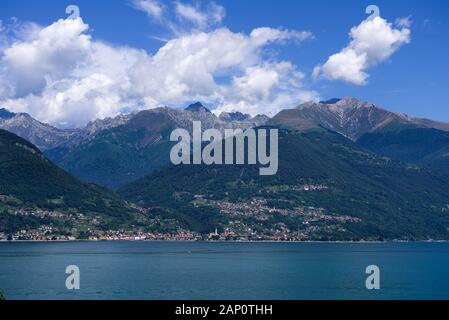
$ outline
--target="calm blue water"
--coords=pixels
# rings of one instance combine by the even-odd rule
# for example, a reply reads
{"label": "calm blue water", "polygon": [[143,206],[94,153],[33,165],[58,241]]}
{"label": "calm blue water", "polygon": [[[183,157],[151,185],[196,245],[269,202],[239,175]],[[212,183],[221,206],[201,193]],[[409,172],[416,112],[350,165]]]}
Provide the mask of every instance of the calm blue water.
{"label": "calm blue water", "polygon": [[[0,289],[8,299],[348,299],[449,299],[449,243],[398,243],[376,244],[304,243],[205,243],[165,242],[68,242],[64,243],[0,243]],[[81,276],[81,290],[71,292],[65,288],[65,268],[69,265],[79,265]],[[381,290],[370,291],[365,288],[365,267],[373,264],[379,266],[381,271]]]}

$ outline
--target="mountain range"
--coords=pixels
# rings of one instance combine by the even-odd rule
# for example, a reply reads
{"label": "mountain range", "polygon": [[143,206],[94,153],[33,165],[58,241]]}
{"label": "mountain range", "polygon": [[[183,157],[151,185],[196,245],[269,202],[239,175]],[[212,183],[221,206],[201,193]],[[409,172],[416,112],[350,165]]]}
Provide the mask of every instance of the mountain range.
{"label": "mountain range", "polygon": [[339,133],[355,142],[360,146],[381,156],[385,156],[398,160],[419,165],[435,172],[449,176],[449,124],[422,118],[411,117],[405,114],[390,112],[381,107],[349,97],[341,99],[333,99],[317,103],[311,102],[300,105],[294,109],[284,110],[268,121],[267,124],[278,125],[287,128],[306,131],[312,128],[322,127]]}
{"label": "mountain range", "polygon": [[[303,240],[449,239],[449,165],[449,124],[387,111],[381,107],[351,98],[306,103],[292,109],[283,110],[272,118],[261,115],[253,117],[238,112],[224,113],[217,116],[200,103],[193,104],[184,109],[158,108],[91,122],[85,128],[69,130],[59,129],[40,122],[25,114],[16,114],[0,108],[0,128],[13,132],[35,144],[39,149],[22,141],[18,143],[32,149],[39,161],[33,158],[31,167],[42,166],[42,161],[48,164],[45,170],[62,172],[73,187],[64,189],[76,199],[93,198],[70,190],[84,190],[88,193],[96,190],[98,198],[114,199],[114,208],[126,214],[128,218],[115,220],[115,226],[124,225],[128,219],[134,225],[159,217],[175,221],[178,227],[203,234],[211,231],[216,227],[233,239],[251,239],[288,237]],[[192,121],[201,121],[203,130],[209,129],[274,127],[280,130],[278,174],[272,177],[260,177],[255,166],[222,166],[190,165],[172,166],[169,161],[169,152],[173,143],[169,141],[170,132],[178,127],[192,131]],[[36,175],[33,186],[45,185],[50,194],[36,192],[26,183],[19,184],[22,194],[36,194],[35,198],[18,197],[14,190],[6,189],[0,193],[10,207],[19,207],[25,203],[40,207],[63,203],[63,210],[95,212],[81,201],[78,210],[75,202],[61,201],[64,193],[54,191],[43,175]],[[102,221],[108,221],[107,217],[115,213],[99,206],[101,214],[92,214]],[[20,167],[8,167],[3,164],[13,161],[6,158],[0,162],[6,171],[20,172]],[[117,190],[119,196],[101,187],[95,186],[91,182]],[[24,162],[22,149],[10,148],[10,154],[22,153],[21,158]],[[14,184],[14,177],[5,173],[10,184]],[[50,161],[63,168],[57,168]]]}
{"label": "mountain range", "polygon": [[84,128],[63,130],[41,122],[24,113],[12,113],[5,109],[0,109],[0,128],[12,132],[36,145],[51,160],[77,177],[86,181],[94,182],[112,188],[116,188],[168,163],[168,152],[172,144],[169,140],[169,133],[176,128],[184,128],[191,131],[193,121],[201,121],[204,129],[213,128],[219,129],[230,128],[240,128],[244,129],[263,124],[269,119],[266,115],[260,115],[253,117],[239,112],[223,113],[218,117],[205,108],[201,103],[197,102],[186,107],[185,109],[158,108],[110,118],[96,120],[87,124]]}
{"label": "mountain range", "polygon": [[315,127],[323,127],[339,133],[352,140],[356,141],[366,133],[397,131],[416,128],[435,129],[445,131],[449,131],[449,124],[420,118],[411,117],[405,114],[388,111],[383,108],[370,103],[365,102],[352,98],[349,97],[341,99],[333,99],[326,101],[318,102],[310,102],[300,105],[293,109],[283,110],[270,120],[269,124],[276,125],[277,124],[297,130],[306,130]]}
{"label": "mountain range", "polygon": [[42,151],[50,150],[62,146],[74,146],[82,142],[95,137],[96,133],[106,129],[118,126],[126,122],[132,115],[120,115],[114,118],[108,118],[94,121],[89,123],[82,129],[61,129],[39,121],[35,119],[26,113],[13,113],[4,108],[0,108],[0,128],[16,134],[32,143]]}
{"label": "mountain range", "polygon": [[[85,135],[85,139],[80,142],[74,143],[70,141],[55,148],[46,150],[45,154],[57,164],[74,175],[84,180],[94,182],[115,189],[169,163],[169,150],[173,144],[169,139],[171,131],[177,128],[182,128],[192,131],[192,121],[201,121],[203,129],[214,128],[218,129],[231,128],[240,128],[244,129],[265,123],[269,117],[261,115],[254,117],[237,113],[231,113],[218,117],[212,113],[200,103],[189,105],[186,109],[158,108],[139,112],[130,116],[126,120],[120,121],[120,125],[104,127],[104,121],[98,121],[98,127],[102,129]],[[91,123],[87,128],[92,127]]]}
{"label": "mountain range", "polygon": [[41,122],[33,118],[29,115],[25,113],[13,113],[3,108],[0,111],[0,128],[14,133],[23,138],[31,142],[41,150],[45,150],[57,147],[57,146],[73,137],[77,132],[77,130],[63,130]]}

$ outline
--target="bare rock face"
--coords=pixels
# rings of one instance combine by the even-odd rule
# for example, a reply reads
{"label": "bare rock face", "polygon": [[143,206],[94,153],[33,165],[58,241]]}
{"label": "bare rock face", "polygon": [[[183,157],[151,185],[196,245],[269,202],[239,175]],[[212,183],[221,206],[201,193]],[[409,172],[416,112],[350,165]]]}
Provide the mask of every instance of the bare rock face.
{"label": "bare rock face", "polygon": [[46,150],[54,148],[67,141],[79,133],[79,130],[63,130],[41,122],[33,118],[29,115],[25,113],[14,113],[10,112],[5,109],[0,109],[0,128],[16,134],[21,137],[31,142],[42,150]]}
{"label": "bare rock face", "polygon": [[70,147],[77,145],[83,142],[94,138],[100,132],[104,130],[116,127],[125,123],[132,117],[132,114],[126,115],[120,115],[114,118],[98,119],[89,123],[83,129],[61,129],[37,120],[25,113],[14,113],[2,108],[0,111],[0,128],[13,133],[31,142],[43,151],[49,150],[63,146]]}
{"label": "bare rock face", "polygon": [[327,101],[304,103],[293,109],[287,109],[280,112],[271,119],[264,115],[258,115],[254,117],[238,112],[224,112],[217,116],[199,102],[190,105],[184,109],[176,109],[167,107],[151,109],[118,116],[112,118],[98,119],[87,124],[84,128],[76,129],[61,129],[41,122],[24,113],[14,113],[4,109],[0,109],[0,128],[14,133],[31,142],[44,151],[62,147],[69,150],[81,144],[94,139],[102,132],[125,125],[132,120],[136,123],[148,122],[143,126],[147,127],[156,126],[157,118],[164,117],[174,127],[191,129],[193,121],[201,121],[203,129],[214,128],[221,130],[228,129],[245,129],[265,125],[278,125],[293,128],[297,130],[306,130],[316,127],[323,127],[341,134],[355,141],[366,133],[402,128],[433,128],[449,132],[449,124],[425,119],[411,117],[405,114],[390,112],[380,106],[349,97],[341,99],[334,98]]}
{"label": "bare rock face", "polygon": [[250,115],[241,113],[242,112],[222,112],[219,117],[220,120],[227,121],[244,121],[250,119],[251,117]]}
{"label": "bare rock face", "polygon": [[218,118],[199,102],[187,106],[187,109],[175,109],[166,107],[147,110],[117,116],[112,118],[98,119],[87,124],[84,128],[76,129],[61,129],[39,121],[25,113],[14,113],[4,109],[0,109],[0,128],[11,132],[31,142],[43,151],[51,150],[57,148],[63,148],[70,150],[83,143],[94,139],[103,131],[115,128],[126,124],[133,119],[137,122],[147,121],[146,128],[157,124],[152,120],[152,116],[157,118],[162,115],[171,121],[173,126],[188,129],[192,127],[192,121],[201,121],[204,128],[216,128],[221,130],[226,128],[230,128],[234,129],[239,128],[244,129],[256,126],[263,125],[269,118],[263,115],[253,117],[236,112],[223,114]]}
{"label": "bare rock face", "polygon": [[300,105],[294,109],[282,111],[267,123],[272,124],[283,125],[300,130],[307,130],[314,127],[323,127],[339,133],[355,141],[364,134],[381,130],[388,130],[407,127],[414,128],[433,128],[446,131],[449,131],[449,124],[430,120],[411,117],[404,114],[387,111],[383,108],[372,103],[364,102],[354,98],[348,97],[341,99],[332,99],[327,101],[315,102],[308,102]]}
{"label": "bare rock face", "polygon": [[[191,130],[193,121],[201,121],[203,130],[213,128],[220,130],[229,129],[244,129],[263,125],[270,119],[264,115],[259,115],[252,117],[249,115],[238,112],[227,113],[223,113],[218,117],[200,103],[198,102],[191,105],[184,109],[174,109],[166,107],[143,111],[140,113],[161,113],[166,114],[173,123],[174,127],[188,129],[186,130]],[[139,117],[138,113],[135,117]]]}

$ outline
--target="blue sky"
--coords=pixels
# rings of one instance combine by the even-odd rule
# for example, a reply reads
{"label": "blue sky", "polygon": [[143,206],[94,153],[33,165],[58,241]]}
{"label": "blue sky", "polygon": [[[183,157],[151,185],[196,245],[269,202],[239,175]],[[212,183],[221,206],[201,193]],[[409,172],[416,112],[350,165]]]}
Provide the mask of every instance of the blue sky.
{"label": "blue sky", "polygon": [[[43,120],[62,126],[66,125],[78,126],[95,117],[112,116],[124,109],[133,109],[133,102],[141,108],[156,104],[180,105],[203,97],[212,108],[218,103],[222,104],[222,110],[239,109],[253,113],[277,112],[274,104],[281,104],[280,108],[291,107],[310,96],[325,99],[333,97],[351,96],[382,105],[391,110],[449,122],[449,1],[313,1],[283,0],[239,1],[233,0],[215,1],[213,8],[209,2],[185,1],[178,2],[156,1],[165,12],[159,17],[151,16],[130,0],[120,1],[83,0],[67,1],[43,0],[0,1],[0,19],[5,29],[3,51],[18,42],[31,44],[33,40],[27,22],[33,22],[42,29],[66,17],[65,9],[70,3],[79,6],[82,20],[89,28],[82,33],[90,35],[92,42],[106,43],[110,48],[133,48],[129,56],[138,61],[138,49],[143,49],[148,56],[137,67],[144,74],[148,63],[148,73],[159,73],[154,63],[148,60],[167,44],[167,40],[179,39],[201,32],[208,34],[224,27],[231,32],[228,36],[239,34],[249,36],[254,29],[266,27],[276,30],[310,32],[313,36],[301,38],[293,33],[281,35],[251,52],[246,60],[204,74],[198,73],[199,77],[213,76],[218,88],[205,88],[197,83],[184,83],[186,75],[181,75],[182,80],[176,79],[176,85],[190,86],[186,91],[184,102],[177,94],[154,93],[154,88],[149,89],[150,83],[168,80],[160,77],[142,80],[142,89],[128,91],[111,101],[107,100],[108,90],[92,92],[75,101],[79,103],[94,103],[104,103],[109,107],[96,109],[73,123],[69,122],[77,113],[78,104],[74,104],[72,111],[63,116],[54,114],[56,109],[41,111],[54,105],[52,91],[44,85],[30,89],[3,91],[7,98],[0,97],[1,105],[17,111],[26,111]],[[322,76],[312,77],[314,67],[325,65],[331,56],[350,45],[350,29],[360,25],[368,16],[364,10],[370,3],[380,7],[380,16],[396,30],[407,28],[410,33],[408,39],[400,42],[394,52],[381,59],[376,58],[362,71],[369,76],[364,83],[327,75],[325,67]],[[277,87],[256,83],[257,87],[272,90],[272,96],[282,92],[283,99],[270,98],[257,91],[249,98],[230,85],[219,87],[233,80],[246,88],[254,82],[247,70],[252,70],[256,79],[258,68],[264,70],[263,77],[279,76]],[[62,76],[60,70],[45,68],[37,71],[44,73],[41,78],[57,80],[56,87],[73,88],[73,84],[67,84],[69,80],[77,83],[90,76],[88,69]],[[178,3],[212,19],[200,24],[179,15],[175,9]],[[16,72],[11,65],[6,65],[3,72],[14,81],[24,81],[25,74]],[[407,18],[407,26],[394,25],[397,18]],[[289,62],[295,69],[286,71],[281,62]],[[259,95],[263,106],[258,111],[255,100]],[[226,101],[229,97],[241,94],[241,100]],[[294,87],[287,84],[297,78],[300,84]],[[303,91],[298,97],[291,93],[296,88]],[[126,91],[123,87],[117,88],[115,83],[110,90]],[[24,30],[20,35],[14,34],[14,28]],[[128,71],[119,71],[120,75],[128,76]],[[210,18],[214,13],[220,14],[220,18]],[[131,88],[140,85],[131,82]],[[165,74],[166,70],[161,68],[160,73]],[[136,68],[131,68],[133,73],[134,78]],[[117,107],[113,104],[125,104]]]}

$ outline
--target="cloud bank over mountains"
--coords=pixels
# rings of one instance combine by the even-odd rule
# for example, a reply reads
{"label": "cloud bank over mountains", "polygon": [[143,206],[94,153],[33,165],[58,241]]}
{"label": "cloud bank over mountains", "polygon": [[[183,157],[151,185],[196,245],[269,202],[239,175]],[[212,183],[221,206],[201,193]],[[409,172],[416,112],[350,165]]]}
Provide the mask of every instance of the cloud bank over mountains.
{"label": "cloud bank over mountains", "polygon": [[[132,4],[135,8],[144,12],[152,19],[163,19],[172,33],[172,38],[166,42],[153,54],[138,48],[112,45],[95,39],[91,36],[89,25],[80,18],[72,19],[61,19],[47,26],[41,26],[31,23],[8,25],[0,23],[0,105],[16,112],[26,112],[40,120],[57,126],[74,127],[82,126],[94,119],[115,116],[123,112],[152,108],[164,105],[182,105],[189,101],[199,100],[216,106],[214,112],[229,111],[239,111],[253,115],[262,113],[272,115],[283,109],[306,101],[319,99],[319,93],[310,88],[310,78],[294,64],[266,53],[270,48],[290,42],[300,43],[314,38],[312,32],[265,27],[256,28],[248,34],[234,32],[221,25],[226,9],[212,2],[203,8],[177,2],[170,7],[154,0],[136,0]],[[314,76],[332,80],[342,80],[356,84],[365,84],[368,77],[366,69],[386,60],[401,46],[410,41],[410,30],[404,25],[399,29],[395,29],[385,20],[378,18],[371,21],[365,21],[351,30],[351,41],[347,48],[329,58],[326,63],[315,68]],[[172,10],[171,19],[164,20],[168,10]]]}

